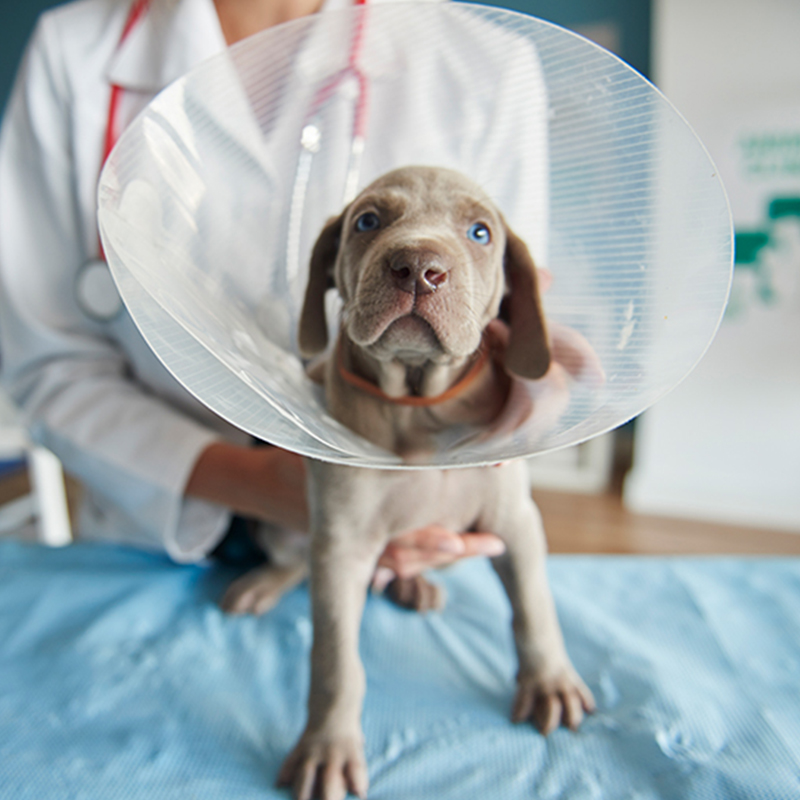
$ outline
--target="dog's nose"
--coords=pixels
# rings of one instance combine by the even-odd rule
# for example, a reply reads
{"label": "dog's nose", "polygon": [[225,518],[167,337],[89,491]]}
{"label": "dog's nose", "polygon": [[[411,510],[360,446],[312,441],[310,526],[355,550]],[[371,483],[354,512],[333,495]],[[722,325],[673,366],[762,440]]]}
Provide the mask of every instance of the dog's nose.
{"label": "dog's nose", "polygon": [[413,294],[430,294],[440,288],[446,281],[448,276],[446,268],[438,254],[432,250],[422,249],[403,249],[394,253],[388,261],[388,266],[394,285],[402,291]]}

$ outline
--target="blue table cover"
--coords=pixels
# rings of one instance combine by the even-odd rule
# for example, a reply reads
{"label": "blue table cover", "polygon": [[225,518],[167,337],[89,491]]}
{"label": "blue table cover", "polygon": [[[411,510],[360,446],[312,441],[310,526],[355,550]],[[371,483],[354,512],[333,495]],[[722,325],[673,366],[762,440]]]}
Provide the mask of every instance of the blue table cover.
{"label": "blue table cover", "polygon": [[[507,600],[486,561],[466,563],[439,574],[450,595],[446,611],[423,616],[400,610],[381,597],[369,597],[362,629],[362,652],[369,681],[364,716],[372,800],[418,800],[630,798],[800,798],[800,560],[679,559],[565,556],[550,558],[549,572],[569,652],[598,699],[598,710],[576,734],[563,729],[544,739],[530,726],[509,722],[515,668]],[[58,550],[6,541],[0,544],[0,798],[44,800],[222,800],[288,798],[288,791],[273,788],[279,765],[303,728],[311,635],[308,594],[304,585],[287,595],[273,612],[262,618],[225,616],[215,604],[234,572],[220,565],[178,566],[157,555],[109,546],[81,544]]]}

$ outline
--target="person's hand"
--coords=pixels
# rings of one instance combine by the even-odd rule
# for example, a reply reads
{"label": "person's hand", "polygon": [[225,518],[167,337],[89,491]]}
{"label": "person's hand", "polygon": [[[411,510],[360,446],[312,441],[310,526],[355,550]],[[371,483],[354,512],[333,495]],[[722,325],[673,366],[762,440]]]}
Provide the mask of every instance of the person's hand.
{"label": "person's hand", "polygon": [[392,540],[387,546],[379,560],[372,584],[375,590],[382,591],[394,577],[407,578],[413,577],[429,569],[445,567],[462,559],[475,556],[495,557],[505,552],[505,545],[498,537],[491,533],[481,532],[458,534],[440,525],[431,525],[405,534]]}
{"label": "person's hand", "polygon": [[239,446],[224,442],[214,442],[203,451],[197,461],[185,489],[185,494],[225,506],[241,516],[268,522],[297,531],[308,531],[309,521],[306,494],[306,474],[303,458],[295,453],[274,446],[254,447]]}
{"label": "person's hand", "polygon": [[[214,442],[201,454],[187,484],[185,494],[223,505],[244,516],[272,523],[297,531],[309,531],[309,522],[306,495],[306,474],[302,456],[276,447],[244,447],[222,442]],[[375,588],[383,589],[394,576],[405,578],[415,576],[427,570],[446,566],[464,558],[475,556],[493,557],[502,554],[506,547],[494,534],[482,532],[458,534],[439,525],[431,525],[401,535],[390,542],[379,560],[374,583]]]}

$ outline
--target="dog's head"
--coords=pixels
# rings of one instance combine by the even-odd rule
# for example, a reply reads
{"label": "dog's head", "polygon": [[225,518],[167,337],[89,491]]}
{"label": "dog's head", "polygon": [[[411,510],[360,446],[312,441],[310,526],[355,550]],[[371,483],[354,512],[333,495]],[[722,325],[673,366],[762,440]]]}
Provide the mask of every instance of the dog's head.
{"label": "dog's head", "polygon": [[300,324],[299,341],[302,353],[309,358],[325,349],[328,337],[324,306],[324,292],[335,285],[343,300],[342,328],[349,339],[381,361],[395,359],[412,366],[432,363],[452,363],[466,358],[479,347],[485,326],[496,317],[505,296],[510,336],[505,358],[507,370],[527,379],[539,378],[548,370],[550,355],[533,262],[525,244],[510,230],[491,201],[472,181],[453,171],[426,167],[410,167],[392,171],[371,184],[336,218],[328,222],[313,249],[309,280]]}

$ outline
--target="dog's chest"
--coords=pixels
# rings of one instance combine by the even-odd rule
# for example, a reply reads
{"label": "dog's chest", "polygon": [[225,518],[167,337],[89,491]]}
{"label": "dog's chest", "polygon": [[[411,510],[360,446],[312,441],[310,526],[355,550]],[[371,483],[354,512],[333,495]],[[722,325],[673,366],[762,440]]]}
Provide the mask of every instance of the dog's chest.
{"label": "dog's chest", "polygon": [[316,462],[311,464],[314,491],[324,517],[335,527],[381,531],[390,537],[432,524],[439,524],[452,530],[463,531],[491,523],[514,499],[516,480],[507,480],[516,469],[510,464],[498,469],[490,467],[452,470],[370,470]]}
{"label": "dog's chest", "polygon": [[489,496],[480,478],[483,470],[426,470],[404,472],[401,476],[393,475],[384,476],[384,480],[377,482],[376,488],[381,498],[379,514],[386,523],[392,535],[399,534],[414,528],[436,523],[453,530],[466,530],[476,522]]}

